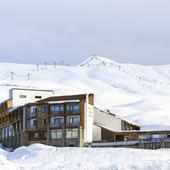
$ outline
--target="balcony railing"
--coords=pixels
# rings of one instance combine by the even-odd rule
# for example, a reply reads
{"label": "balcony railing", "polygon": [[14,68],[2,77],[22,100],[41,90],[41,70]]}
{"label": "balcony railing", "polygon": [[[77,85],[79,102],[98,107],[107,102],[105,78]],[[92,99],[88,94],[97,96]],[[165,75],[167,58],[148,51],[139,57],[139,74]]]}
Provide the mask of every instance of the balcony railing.
{"label": "balcony railing", "polygon": [[74,122],[72,123],[66,123],[65,126],[68,127],[73,127],[71,126],[75,127],[73,126],[79,126],[80,124],[80,122]]}
{"label": "balcony railing", "polygon": [[49,127],[63,127],[64,125],[64,123],[55,124],[53,123],[49,125],[51,126]]}
{"label": "balcony railing", "polygon": [[80,110],[65,110],[61,111],[51,111],[50,114],[52,116],[59,115],[57,116],[71,115],[76,115],[80,114]]}
{"label": "balcony railing", "polygon": [[30,125],[29,124],[28,129],[36,129],[37,127],[37,125]]}
{"label": "balcony railing", "polygon": [[72,127],[73,125],[73,127],[81,125],[80,124],[80,122],[77,122],[73,123],[66,123],[54,124],[55,123],[51,124],[50,123],[50,127],[64,127],[62,126],[68,127]]}
{"label": "balcony railing", "polygon": [[29,113],[28,116],[28,118],[36,117],[36,113]]}

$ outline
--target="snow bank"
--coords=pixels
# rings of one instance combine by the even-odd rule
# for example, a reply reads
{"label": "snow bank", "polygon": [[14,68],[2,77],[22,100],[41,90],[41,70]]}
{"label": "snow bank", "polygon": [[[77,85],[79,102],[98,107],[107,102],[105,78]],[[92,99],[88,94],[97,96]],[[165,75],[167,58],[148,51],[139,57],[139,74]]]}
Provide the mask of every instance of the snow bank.
{"label": "snow bank", "polygon": [[170,150],[166,149],[167,150],[144,150],[136,149],[114,148],[60,148],[38,144],[34,144],[27,147],[21,147],[17,149],[13,152],[9,152],[6,154],[0,153],[0,169],[11,169],[16,170],[14,169],[35,170],[52,170],[56,169],[71,170],[79,170],[77,169],[85,170],[89,169],[94,170],[126,170],[159,170],[161,169],[166,170],[170,170]]}

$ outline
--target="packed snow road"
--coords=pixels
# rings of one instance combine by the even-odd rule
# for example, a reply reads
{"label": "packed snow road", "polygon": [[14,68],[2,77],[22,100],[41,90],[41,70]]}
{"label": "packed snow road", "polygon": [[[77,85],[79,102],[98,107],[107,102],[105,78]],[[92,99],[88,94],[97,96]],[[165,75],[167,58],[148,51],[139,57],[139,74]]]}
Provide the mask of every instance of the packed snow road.
{"label": "packed snow road", "polygon": [[77,170],[79,169],[84,170],[94,170],[98,169],[103,170],[170,170],[170,150],[166,149],[167,150],[142,150],[136,149],[114,148],[60,148],[38,144],[34,144],[27,147],[21,147],[17,149],[13,152],[8,152],[1,149],[0,152],[0,169],[10,170],[52,170],[56,169],[67,170],[72,170],[70,169]]}

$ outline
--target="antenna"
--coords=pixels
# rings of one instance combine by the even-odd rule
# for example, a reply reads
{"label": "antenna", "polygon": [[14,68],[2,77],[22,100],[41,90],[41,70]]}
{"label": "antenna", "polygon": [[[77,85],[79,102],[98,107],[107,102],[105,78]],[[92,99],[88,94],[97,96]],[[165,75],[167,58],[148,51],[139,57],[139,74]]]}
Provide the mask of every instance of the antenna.
{"label": "antenna", "polygon": [[14,76],[14,72],[11,72],[11,80],[13,80]]}
{"label": "antenna", "polygon": [[44,63],[45,67],[45,70],[47,70],[47,62]]}
{"label": "antenna", "polygon": [[57,64],[55,61],[54,64],[55,69]]}
{"label": "antenna", "polygon": [[37,71],[39,71],[39,64],[36,64],[37,68]]}
{"label": "antenna", "polygon": [[61,65],[64,65],[64,61],[62,56]]}
{"label": "antenna", "polygon": [[30,75],[32,74],[28,73],[27,76],[28,80],[30,80]]}

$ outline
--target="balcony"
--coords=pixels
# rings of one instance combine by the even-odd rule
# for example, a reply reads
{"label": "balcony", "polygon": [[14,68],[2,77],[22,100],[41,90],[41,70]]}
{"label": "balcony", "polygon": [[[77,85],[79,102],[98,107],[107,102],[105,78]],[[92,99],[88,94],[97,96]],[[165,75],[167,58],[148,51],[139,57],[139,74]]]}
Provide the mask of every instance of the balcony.
{"label": "balcony", "polygon": [[80,114],[80,110],[66,110],[65,113],[67,115],[79,115]]}
{"label": "balcony", "polygon": [[29,125],[28,128],[30,130],[36,129],[37,127],[37,125]]}
{"label": "balcony", "polygon": [[52,116],[60,116],[64,115],[64,111],[51,111],[50,114]]}
{"label": "balcony", "polygon": [[36,113],[29,113],[28,116],[28,118],[32,118],[36,117]]}
{"label": "balcony", "polygon": [[80,126],[80,122],[74,122],[72,123],[66,123],[65,126],[68,127],[76,127]]}
{"label": "balcony", "polygon": [[64,123],[54,124],[55,123],[51,124],[50,123],[50,127],[63,127],[64,125]]}

